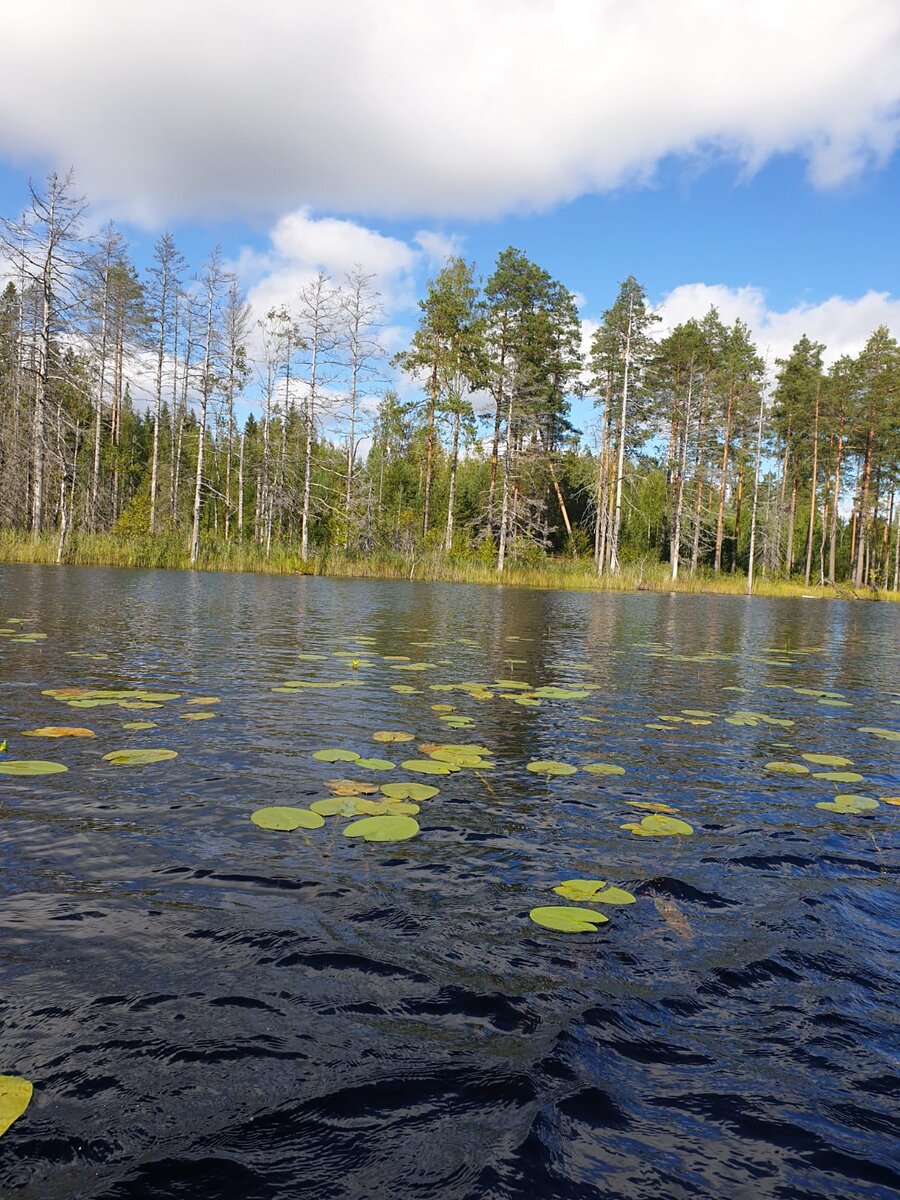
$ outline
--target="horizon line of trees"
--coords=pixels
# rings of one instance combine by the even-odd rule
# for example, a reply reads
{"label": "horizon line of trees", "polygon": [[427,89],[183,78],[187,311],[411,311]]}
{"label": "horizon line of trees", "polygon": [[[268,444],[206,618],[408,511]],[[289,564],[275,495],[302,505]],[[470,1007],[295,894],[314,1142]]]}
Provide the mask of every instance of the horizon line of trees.
{"label": "horizon line of trees", "polygon": [[[827,348],[804,335],[775,367],[773,381],[745,323],[725,324],[714,307],[660,336],[644,288],[633,276],[624,281],[585,351],[575,296],[515,247],[503,250],[485,282],[462,257],[451,257],[428,283],[409,344],[390,359],[379,340],[383,319],[376,278],[358,267],[337,282],[319,271],[288,305],[255,315],[217,247],[193,273],[168,231],[158,238],[147,270],[138,272],[123,234],[111,223],[90,239],[82,230],[87,207],[68,173],[31,186],[25,212],[2,222],[0,249],[10,277],[0,297],[0,530],[57,539],[59,561],[73,532],[182,538],[195,565],[204,542],[253,543],[265,555],[279,542],[298,547],[303,560],[326,550],[353,556],[440,553],[491,562],[501,573],[510,561],[535,565],[554,555],[592,556],[598,575],[632,564],[665,563],[674,580],[683,571],[779,576],[897,590],[900,572],[900,345],[885,326],[874,330],[860,353],[825,365]],[[572,400],[591,397],[596,415],[587,433],[572,426]],[[389,367],[411,382],[402,392],[390,384]]]}

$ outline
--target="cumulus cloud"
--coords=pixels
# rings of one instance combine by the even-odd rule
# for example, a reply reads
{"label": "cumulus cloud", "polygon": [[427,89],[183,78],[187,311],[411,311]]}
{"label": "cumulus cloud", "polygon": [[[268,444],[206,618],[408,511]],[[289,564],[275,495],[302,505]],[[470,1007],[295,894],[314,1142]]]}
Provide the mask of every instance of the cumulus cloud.
{"label": "cumulus cloud", "polygon": [[748,286],[736,288],[702,283],[682,284],[666,295],[657,310],[663,319],[659,329],[663,335],[679,323],[691,317],[701,317],[713,305],[727,324],[739,318],[748,325],[762,353],[767,354],[771,370],[776,358],[784,357],[803,334],[826,345],[825,360],[829,364],[842,355],[856,355],[871,334],[879,325],[886,325],[894,336],[900,336],[900,300],[884,292],[869,291],[857,299],[836,295],[816,304],[799,304],[785,310],[770,309],[763,288]]}
{"label": "cumulus cloud", "polygon": [[270,232],[270,246],[263,251],[243,251],[234,266],[248,290],[248,298],[256,311],[263,313],[282,304],[290,307],[301,289],[321,270],[338,285],[358,267],[375,277],[373,281],[386,307],[392,310],[410,306],[414,292],[414,273],[425,255],[419,247],[381,233],[355,221],[325,217],[315,217],[307,207],[280,217]]}
{"label": "cumulus cloud", "polygon": [[891,155],[900,137],[900,7],[895,0],[784,0],[715,4],[708,0],[492,0],[451,0],[441,5],[412,0],[257,0],[252,6],[237,0],[47,0],[7,7],[0,47],[0,148],[10,155],[77,166],[82,186],[122,217],[157,222],[179,216],[273,214],[305,206],[347,213],[475,217],[545,207],[581,194],[650,179],[663,156],[727,157],[751,170],[779,152],[805,155],[814,185],[834,185]]}
{"label": "cumulus cloud", "polygon": [[[410,242],[384,234],[357,221],[314,215],[307,206],[278,218],[269,234],[269,244],[263,251],[244,249],[231,264],[247,290],[248,298],[258,316],[282,305],[292,307],[300,290],[321,270],[339,287],[357,267],[373,277],[372,282],[386,315],[393,316],[414,308],[426,275],[435,271],[450,255],[462,252],[462,240],[457,236],[426,230],[418,231]],[[404,345],[410,331],[399,325],[385,328],[381,341],[390,348],[398,349],[402,337]]]}

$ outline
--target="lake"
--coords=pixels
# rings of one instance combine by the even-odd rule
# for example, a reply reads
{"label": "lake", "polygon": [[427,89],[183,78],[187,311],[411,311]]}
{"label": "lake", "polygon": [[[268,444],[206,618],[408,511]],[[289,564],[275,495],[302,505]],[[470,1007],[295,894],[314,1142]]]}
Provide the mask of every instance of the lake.
{"label": "lake", "polygon": [[[900,657],[898,609],[881,604],[646,594],[589,594],[414,583],[22,566],[0,568],[0,738],[10,742],[3,761],[51,760],[66,773],[0,776],[4,835],[0,1071],[33,1081],[32,1105],[0,1140],[0,1195],[31,1200],[223,1200],[729,1198],[889,1197],[900,1184],[895,1155],[898,944],[897,824]],[[377,842],[344,835],[354,804],[390,781],[437,787],[414,816],[420,831],[406,841]],[[551,889],[569,879],[598,880],[631,893],[634,904],[574,903],[610,919],[581,933],[557,932],[530,919],[533,908],[574,905]],[[331,797],[337,778],[365,786],[319,828],[275,832],[249,820],[261,807],[314,805]],[[126,766],[102,756],[135,748],[177,751],[169,760]],[[479,746],[484,764],[454,769],[453,754],[435,757],[445,745]],[[392,770],[311,757],[324,749],[395,762]],[[45,726],[87,727],[96,737],[22,736]],[[843,794],[870,797],[858,811],[817,808]],[[526,769],[537,760],[577,767],[575,774]],[[426,774],[401,762],[445,764],[450,774]],[[661,815],[692,832],[652,833]],[[415,734],[408,742],[373,741],[374,732]]]}

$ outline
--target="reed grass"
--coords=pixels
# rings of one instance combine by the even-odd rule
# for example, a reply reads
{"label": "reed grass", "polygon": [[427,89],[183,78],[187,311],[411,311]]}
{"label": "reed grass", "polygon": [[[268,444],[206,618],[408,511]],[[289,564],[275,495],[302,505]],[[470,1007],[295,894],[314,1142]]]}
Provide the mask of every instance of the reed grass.
{"label": "reed grass", "polygon": [[[564,558],[549,559],[539,565],[510,564],[501,576],[489,563],[448,556],[436,551],[411,557],[400,555],[358,558],[336,551],[321,551],[304,563],[296,547],[274,543],[269,554],[253,543],[207,541],[202,547],[197,568],[206,571],[317,575],[350,578],[396,579],[570,590],[745,595],[747,578],[742,574],[684,573],[673,583],[667,564],[642,563],[626,565],[617,575],[597,576],[591,560]],[[189,570],[190,561],[185,537],[169,534],[125,537],[117,535],[73,534],[66,547],[63,562],[72,565]],[[753,595],[770,597],[831,599],[836,598],[900,601],[900,593],[870,589],[855,591],[847,585],[806,587],[799,581],[758,577],[754,582]],[[56,564],[58,547],[55,537],[35,539],[6,532],[0,534],[0,562]]]}

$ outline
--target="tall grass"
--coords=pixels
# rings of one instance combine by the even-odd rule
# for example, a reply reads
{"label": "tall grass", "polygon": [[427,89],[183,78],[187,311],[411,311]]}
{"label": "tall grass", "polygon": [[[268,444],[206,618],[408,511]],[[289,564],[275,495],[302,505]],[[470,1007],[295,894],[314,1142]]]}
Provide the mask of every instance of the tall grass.
{"label": "tall grass", "polygon": [[[426,552],[410,557],[402,555],[356,558],[337,551],[322,551],[305,563],[294,547],[274,543],[270,553],[252,543],[208,541],[202,547],[197,568],[212,571],[320,575],[357,578],[422,580],[553,589],[731,594],[742,595],[747,591],[745,575],[683,574],[673,583],[666,563],[628,564],[619,574],[598,576],[590,559],[548,559],[539,565],[510,564],[501,576],[487,563],[447,556],[438,551]],[[136,536],[74,534],[66,545],[65,564],[135,568],[190,569],[186,539],[178,535]],[[855,593],[846,585],[806,588],[799,582],[758,577],[754,584],[754,595],[774,597],[856,598],[900,601],[900,593],[866,589]],[[58,546],[54,536],[33,540],[25,536],[0,532],[0,561],[55,564]]]}

